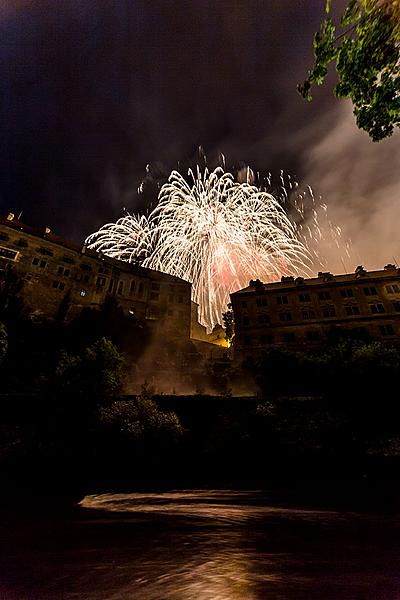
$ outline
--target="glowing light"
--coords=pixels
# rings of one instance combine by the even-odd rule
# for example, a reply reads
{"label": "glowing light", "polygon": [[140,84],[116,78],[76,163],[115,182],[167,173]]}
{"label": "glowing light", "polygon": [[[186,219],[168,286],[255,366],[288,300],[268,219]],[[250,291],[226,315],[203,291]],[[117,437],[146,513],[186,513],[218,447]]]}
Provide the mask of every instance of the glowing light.
{"label": "glowing light", "polygon": [[[88,246],[109,256],[125,261],[140,262],[143,266],[179,277],[192,283],[192,298],[199,306],[199,321],[210,330],[217,323],[222,323],[222,314],[226,309],[230,293],[247,286],[250,280],[258,278],[266,282],[275,281],[283,275],[309,275],[312,257],[308,241],[321,235],[315,212],[310,226],[304,227],[304,198],[300,193],[291,209],[294,215],[289,216],[285,207],[288,196],[281,173],[283,200],[254,185],[254,173],[235,181],[232,174],[219,167],[211,172],[198,167],[195,171],[188,170],[188,180],[175,170],[160,190],[157,207],[146,217],[127,214],[115,223],[106,224],[86,239]],[[289,181],[290,191],[298,185]]]}

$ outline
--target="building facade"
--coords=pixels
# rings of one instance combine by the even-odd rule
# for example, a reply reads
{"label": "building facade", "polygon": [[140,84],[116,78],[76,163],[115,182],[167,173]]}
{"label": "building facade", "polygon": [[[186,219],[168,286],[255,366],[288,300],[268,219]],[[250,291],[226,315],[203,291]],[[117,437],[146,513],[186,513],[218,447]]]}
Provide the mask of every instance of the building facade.
{"label": "building facade", "polygon": [[272,347],[283,347],[289,350],[317,350],[342,337],[351,337],[355,339],[373,340],[400,345],[400,268],[388,263],[383,270],[367,272],[362,266],[356,268],[355,274],[336,275],[320,272],[316,278],[305,279],[301,277],[282,277],[280,282],[265,284],[258,280],[251,281],[248,287],[232,294],[231,298],[235,324],[235,352],[245,355],[254,354]]}
{"label": "building facade", "polygon": [[154,332],[172,339],[189,340],[191,328],[191,284],[176,277],[129,263],[109,258],[81,245],[61,238],[46,228],[42,230],[30,227],[22,223],[9,214],[6,219],[0,217],[0,282],[4,285],[8,277],[16,275],[20,284],[18,291],[32,319],[37,320],[55,319],[62,314],[63,321],[71,321],[85,308],[101,308],[107,296],[113,296],[126,314],[132,314],[147,323]]}

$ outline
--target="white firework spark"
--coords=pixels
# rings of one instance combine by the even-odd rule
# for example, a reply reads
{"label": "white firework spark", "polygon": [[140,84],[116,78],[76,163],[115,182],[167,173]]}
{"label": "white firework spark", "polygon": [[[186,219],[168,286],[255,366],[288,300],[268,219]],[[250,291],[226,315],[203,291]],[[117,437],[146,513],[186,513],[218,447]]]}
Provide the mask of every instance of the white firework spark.
{"label": "white firework spark", "polygon": [[162,271],[192,282],[192,298],[199,306],[199,321],[209,329],[222,321],[222,314],[226,309],[230,293],[247,286],[250,279],[259,278],[265,282],[277,280],[283,275],[309,275],[312,260],[308,245],[300,226],[286,214],[281,202],[272,195],[250,183],[250,178],[242,183],[235,181],[233,175],[220,167],[211,172],[198,167],[196,171],[188,170],[188,181],[177,171],[172,172],[167,182],[161,188],[156,208],[146,217],[127,214],[115,223],[106,224],[86,240],[88,246],[109,256],[131,262],[139,262],[146,267]]}

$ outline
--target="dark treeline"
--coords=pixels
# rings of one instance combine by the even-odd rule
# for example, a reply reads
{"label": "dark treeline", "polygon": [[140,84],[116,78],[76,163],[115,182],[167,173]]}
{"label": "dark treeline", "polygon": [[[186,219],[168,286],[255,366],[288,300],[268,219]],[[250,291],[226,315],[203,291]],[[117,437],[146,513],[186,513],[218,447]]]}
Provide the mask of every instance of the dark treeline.
{"label": "dark treeline", "polygon": [[[115,305],[110,304],[98,313],[88,312],[66,327],[60,323],[36,324],[3,310],[0,329],[0,466],[3,485],[3,501],[22,502],[58,497],[64,501],[79,500],[84,494],[102,491],[188,486],[261,486],[284,485],[301,479],[398,480],[400,461],[400,416],[398,382],[400,370],[400,351],[377,343],[341,341],[316,355],[273,350],[232,369],[225,367],[220,375],[220,395],[158,396],[146,383],[138,396],[122,395],[126,357],[122,351],[129,345],[131,353],[139,355],[148,334],[140,323],[128,322]],[[241,377],[258,385],[259,394],[252,397],[232,397],[229,387]]]}

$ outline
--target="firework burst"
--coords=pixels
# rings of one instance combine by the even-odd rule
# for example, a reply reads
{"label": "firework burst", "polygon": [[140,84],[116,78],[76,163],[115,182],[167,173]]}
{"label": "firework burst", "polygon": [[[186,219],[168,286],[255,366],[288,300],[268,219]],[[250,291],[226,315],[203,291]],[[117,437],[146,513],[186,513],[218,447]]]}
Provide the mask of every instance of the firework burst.
{"label": "firework burst", "polygon": [[297,218],[289,217],[282,200],[250,183],[253,179],[243,182],[236,182],[232,174],[219,167],[212,171],[198,169],[188,171],[188,178],[184,178],[179,172],[173,171],[160,190],[157,207],[146,217],[127,214],[115,223],[106,224],[86,239],[88,246],[111,257],[132,262],[140,262],[143,266],[179,277],[192,283],[192,298],[199,306],[199,321],[209,329],[222,321],[222,314],[226,309],[230,293],[247,286],[250,279],[259,278],[266,282],[276,280],[283,275],[309,275],[312,262],[312,254],[298,218],[302,211],[302,198],[295,210]]}

